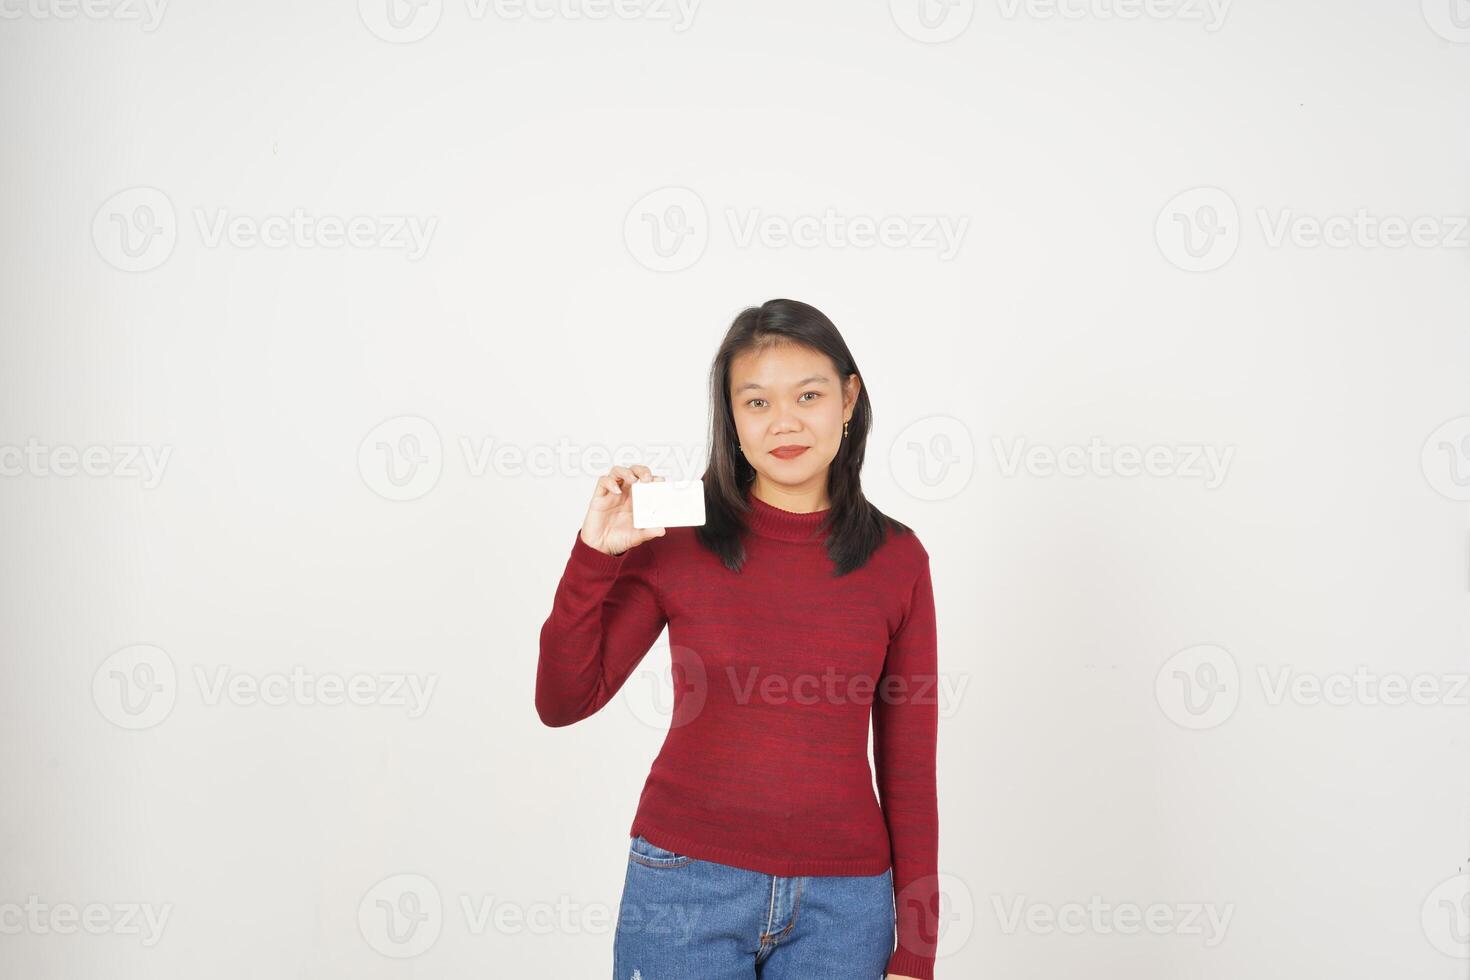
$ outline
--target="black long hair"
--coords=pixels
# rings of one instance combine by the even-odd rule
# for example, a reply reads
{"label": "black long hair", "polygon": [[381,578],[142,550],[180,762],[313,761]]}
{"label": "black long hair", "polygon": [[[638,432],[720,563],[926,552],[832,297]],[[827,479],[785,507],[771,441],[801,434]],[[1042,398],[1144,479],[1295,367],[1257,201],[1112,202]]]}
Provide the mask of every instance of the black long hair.
{"label": "black long hair", "polygon": [[[842,386],[853,373],[863,380],[845,341],[831,320],[815,307],[795,300],[778,298],[743,310],[734,319],[717,352],[710,371],[710,458],[703,476],[707,522],[695,532],[703,545],[716,553],[727,568],[738,572],[745,560],[746,494],[757,473],[740,451],[730,394],[730,367],[737,354],[789,342],[828,356]],[[867,385],[861,382],[847,433],[828,469],[828,494],[832,507],[822,526],[828,555],[834,563],[834,578],[860,568],[891,533],[910,533],[910,528],[880,512],[863,495],[860,476],[872,414]]]}

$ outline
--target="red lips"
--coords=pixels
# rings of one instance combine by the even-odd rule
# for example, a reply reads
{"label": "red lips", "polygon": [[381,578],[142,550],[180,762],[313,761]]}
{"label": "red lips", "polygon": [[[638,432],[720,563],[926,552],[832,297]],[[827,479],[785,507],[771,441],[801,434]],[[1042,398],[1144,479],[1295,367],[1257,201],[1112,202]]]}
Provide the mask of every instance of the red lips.
{"label": "red lips", "polygon": [[802,454],[810,447],[799,445],[789,445],[779,447],[771,451],[771,454],[783,459],[792,459]]}

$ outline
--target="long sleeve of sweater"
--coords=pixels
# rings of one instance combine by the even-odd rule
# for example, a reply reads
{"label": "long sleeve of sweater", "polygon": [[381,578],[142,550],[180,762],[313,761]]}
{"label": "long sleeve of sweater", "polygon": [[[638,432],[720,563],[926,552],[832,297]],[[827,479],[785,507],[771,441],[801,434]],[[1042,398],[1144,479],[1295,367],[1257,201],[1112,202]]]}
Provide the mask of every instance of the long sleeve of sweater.
{"label": "long sleeve of sweater", "polygon": [[543,723],[554,728],[570,725],[597,712],[615,695],[660,635],[667,621],[659,600],[654,540],[637,546],[617,556],[606,555],[586,544],[578,532],[553,599],[552,611],[541,628],[535,695],[536,710]]}
{"label": "long sleeve of sweater", "polygon": [[891,841],[896,914],[897,946],[888,963],[888,972],[921,980],[932,980],[938,939],[939,897],[937,858],[938,820],[936,769],[938,707],[937,632],[932,584],[927,557],[915,584],[907,616],[892,637],[873,704],[874,758],[880,800]]}

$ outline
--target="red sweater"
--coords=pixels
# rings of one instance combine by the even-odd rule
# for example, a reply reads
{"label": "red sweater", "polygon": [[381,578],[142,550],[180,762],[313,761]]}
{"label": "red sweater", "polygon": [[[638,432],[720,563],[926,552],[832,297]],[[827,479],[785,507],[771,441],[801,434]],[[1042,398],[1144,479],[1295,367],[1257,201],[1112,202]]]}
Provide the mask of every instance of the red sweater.
{"label": "red sweater", "polygon": [[[611,557],[576,538],[540,636],[535,705],[544,724],[562,727],[592,715],[614,696],[668,625],[675,686],[670,728],[646,781],[630,832],[689,856],[777,876],[874,875],[893,867],[898,941],[888,972],[932,980],[938,922],[936,748],[938,708],[936,625],[928,556],[915,534],[891,534],[862,568],[836,579],[817,528],[827,511],[803,514],[778,509],[747,493],[751,506],[742,572],[731,572],[684,526]],[[878,799],[866,754],[871,714]]]}

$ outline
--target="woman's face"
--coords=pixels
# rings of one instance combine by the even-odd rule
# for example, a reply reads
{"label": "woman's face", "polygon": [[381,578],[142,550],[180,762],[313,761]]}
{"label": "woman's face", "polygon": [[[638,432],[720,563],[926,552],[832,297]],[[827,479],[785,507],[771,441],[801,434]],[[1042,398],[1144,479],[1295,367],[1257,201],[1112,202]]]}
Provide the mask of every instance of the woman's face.
{"label": "woman's face", "polygon": [[[825,494],[827,469],[841,447],[844,421],[850,418],[860,384],[855,374],[840,380],[831,360],[824,354],[788,342],[735,356],[731,365],[731,398],[734,420],[744,456],[756,470],[758,480],[777,485],[788,492]],[[784,448],[795,451],[776,453]]]}

